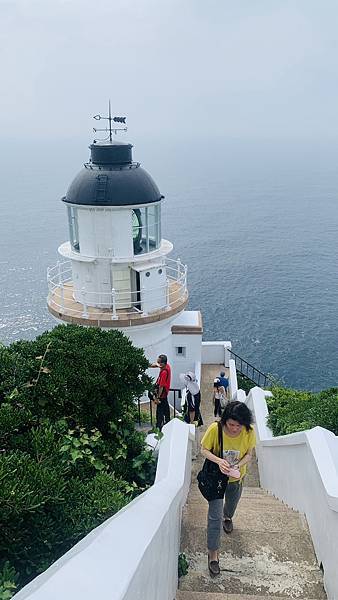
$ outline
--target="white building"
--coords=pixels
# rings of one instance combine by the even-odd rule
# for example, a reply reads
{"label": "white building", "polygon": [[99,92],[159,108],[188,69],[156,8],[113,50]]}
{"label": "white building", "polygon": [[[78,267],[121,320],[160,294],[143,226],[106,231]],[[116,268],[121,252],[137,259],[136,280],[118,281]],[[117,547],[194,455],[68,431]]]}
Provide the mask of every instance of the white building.
{"label": "white building", "polygon": [[74,179],[62,200],[67,208],[69,225],[69,240],[61,245],[58,250],[64,260],[48,270],[48,310],[58,321],[102,328],[118,328],[130,338],[135,345],[143,348],[150,361],[154,361],[159,353],[166,354],[173,367],[172,387],[178,387],[178,374],[186,369],[193,369],[196,362],[201,362],[202,321],[199,311],[185,311],[188,302],[187,267],[178,260],[167,258],[173,249],[173,244],[161,237],[161,202],[163,197],[150,175],[136,162],[132,161],[132,145],[113,138],[110,142],[95,142],[90,146],[91,156],[89,161]]}

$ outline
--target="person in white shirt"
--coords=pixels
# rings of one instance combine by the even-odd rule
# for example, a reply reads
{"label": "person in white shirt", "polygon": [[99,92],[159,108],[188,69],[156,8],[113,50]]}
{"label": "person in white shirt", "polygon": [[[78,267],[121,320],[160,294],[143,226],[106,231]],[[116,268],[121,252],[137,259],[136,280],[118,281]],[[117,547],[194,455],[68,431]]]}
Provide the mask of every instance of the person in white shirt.
{"label": "person in white shirt", "polygon": [[192,371],[188,371],[187,373],[179,375],[182,382],[186,387],[187,391],[186,398],[186,403],[187,405],[184,419],[187,423],[191,423],[195,422],[199,426],[203,424],[202,417],[200,411],[200,405],[201,399],[200,388],[196,376]]}

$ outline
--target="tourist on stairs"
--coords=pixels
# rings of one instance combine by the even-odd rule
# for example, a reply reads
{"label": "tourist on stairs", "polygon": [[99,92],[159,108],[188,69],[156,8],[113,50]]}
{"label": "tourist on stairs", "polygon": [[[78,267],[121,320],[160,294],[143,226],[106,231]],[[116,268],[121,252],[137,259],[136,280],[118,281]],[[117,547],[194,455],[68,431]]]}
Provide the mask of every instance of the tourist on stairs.
{"label": "tourist on stairs", "polygon": [[253,418],[252,413],[244,403],[237,401],[233,401],[228,403],[222,415],[221,420],[223,439],[223,458],[219,457],[220,451],[218,439],[218,422],[211,423],[201,441],[201,451],[204,457],[217,464],[222,473],[229,476],[229,481],[225,491],[224,499],[209,500],[207,533],[208,563],[210,574],[214,576],[220,574],[219,559],[220,536],[222,521],[225,533],[230,534],[233,530],[232,519],[241,496],[244,477],[255,446],[255,433],[252,426]]}
{"label": "tourist on stairs", "polygon": [[200,389],[197,378],[194,372],[190,371],[184,374],[180,374],[180,378],[181,382],[185,385],[186,389],[186,400],[185,404],[183,408],[184,420],[187,423],[195,423],[197,427],[203,425],[203,420],[201,415],[200,408],[201,398]]}
{"label": "tourist on stairs", "polygon": [[213,396],[214,410],[214,415],[219,421],[225,407],[227,403],[226,393],[225,388],[221,385],[219,377],[214,380]]}
{"label": "tourist on stairs", "polygon": [[153,400],[156,406],[156,428],[161,430],[164,424],[168,423],[170,420],[170,409],[168,401],[168,395],[170,390],[171,378],[171,368],[168,362],[167,356],[161,353],[158,357],[157,362],[151,365],[152,368],[160,367],[160,371],[155,386],[155,390],[153,396]]}

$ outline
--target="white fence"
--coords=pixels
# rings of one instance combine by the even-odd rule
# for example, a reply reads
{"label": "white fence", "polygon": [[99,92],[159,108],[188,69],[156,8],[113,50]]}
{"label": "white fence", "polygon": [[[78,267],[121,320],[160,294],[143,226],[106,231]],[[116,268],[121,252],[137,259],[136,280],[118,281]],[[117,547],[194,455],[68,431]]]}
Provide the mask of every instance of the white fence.
{"label": "white fence", "polygon": [[229,350],[231,350],[231,341],[214,341],[212,342],[202,342],[202,364],[218,364],[223,365],[229,368]]}
{"label": "white fence", "polygon": [[174,418],[163,430],[165,434],[161,442],[155,483],[152,487],[88,535],[43,573],[14,596],[15,600],[173,600],[176,594],[179,545],[180,545],[181,511],[186,499],[190,483],[191,471],[191,448],[195,429]]}
{"label": "white fence", "polygon": [[[88,307],[94,307],[103,309],[102,313],[96,311],[94,315],[101,315],[100,319],[109,318],[107,311],[111,311],[111,318],[115,320],[124,319],[129,315],[142,314],[146,317],[149,313],[177,307],[186,300],[188,292],[187,287],[187,266],[182,264],[180,260],[167,259],[162,259],[162,268],[165,268],[166,276],[163,283],[153,287],[142,288],[134,291],[130,289],[124,290],[117,290],[113,288],[108,291],[93,290],[85,286],[78,289],[76,281],[73,276],[72,260],[58,262],[55,266],[47,268],[48,295],[48,304],[55,310],[64,314],[65,312],[71,316],[85,318],[90,318]],[[152,298],[152,309],[146,308]]]}
{"label": "white fence", "polygon": [[236,369],[235,361],[231,358],[229,361],[229,398],[231,401],[234,400],[239,399],[237,400],[243,401],[239,398],[237,398],[238,392],[237,374]]}
{"label": "white fence", "polygon": [[318,562],[322,563],[324,571],[324,581],[328,599],[338,600],[338,572],[337,568],[338,556],[338,438],[331,432],[318,426],[310,430],[274,438],[266,423],[268,412],[265,398],[266,394],[261,388],[255,387],[250,392],[246,403],[254,413],[257,438],[257,452],[261,485],[265,489],[270,492],[293,508],[305,514],[307,519]]}
{"label": "white fence", "polygon": [[246,396],[244,391],[238,389],[236,366],[235,361],[230,357],[231,343],[232,342],[226,341],[214,342],[202,342],[202,364],[216,364],[223,365],[229,369],[229,399],[234,400],[245,401]]}

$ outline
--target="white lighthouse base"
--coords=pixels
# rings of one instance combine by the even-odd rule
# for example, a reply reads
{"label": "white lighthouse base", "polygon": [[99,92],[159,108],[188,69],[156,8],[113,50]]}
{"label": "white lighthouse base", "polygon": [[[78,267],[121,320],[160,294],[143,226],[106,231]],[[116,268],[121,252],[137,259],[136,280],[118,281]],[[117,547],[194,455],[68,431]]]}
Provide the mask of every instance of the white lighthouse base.
{"label": "white lighthouse base", "polygon": [[[166,354],[172,369],[172,377],[171,388],[181,388],[182,385],[179,379],[179,374],[191,370],[195,370],[195,364],[201,362],[202,346],[202,335],[203,331],[201,313],[198,311],[183,311],[181,314],[173,318],[156,322],[149,324],[119,329],[132,341],[132,343],[136,346],[144,349],[145,355],[151,363],[155,362],[159,354]],[[154,369],[148,372],[154,377]]]}

